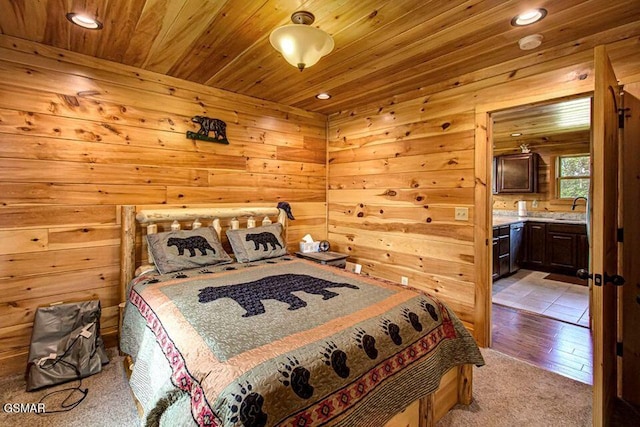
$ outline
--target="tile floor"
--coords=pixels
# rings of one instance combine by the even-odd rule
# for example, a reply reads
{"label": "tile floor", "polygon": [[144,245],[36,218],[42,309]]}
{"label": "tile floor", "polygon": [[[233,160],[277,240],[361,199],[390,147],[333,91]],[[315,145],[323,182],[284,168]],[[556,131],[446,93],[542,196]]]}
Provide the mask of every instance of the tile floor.
{"label": "tile floor", "polygon": [[493,302],[505,306],[528,311],[589,328],[589,287],[551,280],[543,279],[549,273],[521,269],[513,275],[499,280],[493,283]]}

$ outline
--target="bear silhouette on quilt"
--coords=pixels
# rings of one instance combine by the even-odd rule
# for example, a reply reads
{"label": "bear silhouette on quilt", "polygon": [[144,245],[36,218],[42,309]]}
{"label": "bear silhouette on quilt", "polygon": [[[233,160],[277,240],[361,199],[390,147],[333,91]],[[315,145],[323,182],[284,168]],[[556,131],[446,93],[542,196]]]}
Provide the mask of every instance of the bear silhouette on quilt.
{"label": "bear silhouette on quilt", "polygon": [[299,274],[284,274],[270,276],[253,281],[234,285],[228,285],[217,287],[207,287],[200,290],[199,295],[199,302],[206,303],[222,298],[231,298],[247,311],[242,317],[249,317],[265,313],[265,308],[262,300],[273,299],[289,304],[288,310],[295,310],[308,306],[306,302],[292,293],[300,290],[310,294],[322,295],[324,301],[339,295],[328,288],[340,288],[359,289],[359,287],[348,283],[337,283],[307,275]]}

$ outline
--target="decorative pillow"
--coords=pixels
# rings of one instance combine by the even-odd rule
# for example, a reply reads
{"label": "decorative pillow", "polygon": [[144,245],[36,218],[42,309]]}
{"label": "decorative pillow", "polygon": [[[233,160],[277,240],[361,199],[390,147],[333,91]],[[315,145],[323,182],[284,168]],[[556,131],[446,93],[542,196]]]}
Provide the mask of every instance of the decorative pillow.
{"label": "decorative pillow", "polygon": [[193,230],[172,231],[147,235],[147,240],[159,273],[164,274],[186,269],[209,265],[232,262],[231,258],[224,250],[218,238],[216,231],[211,227],[204,227]]}
{"label": "decorative pillow", "polygon": [[238,262],[247,262],[276,257],[284,255],[287,253],[286,245],[282,237],[283,226],[279,222],[274,224],[247,229],[227,230],[226,234],[231,245]]}

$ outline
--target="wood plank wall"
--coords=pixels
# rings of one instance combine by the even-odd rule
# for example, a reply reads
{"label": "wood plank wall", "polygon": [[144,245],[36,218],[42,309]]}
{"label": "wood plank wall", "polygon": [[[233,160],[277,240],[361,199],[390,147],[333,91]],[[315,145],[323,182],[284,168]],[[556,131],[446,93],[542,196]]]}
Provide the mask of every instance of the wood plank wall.
{"label": "wood plank wall", "polygon": [[[475,114],[472,106],[458,104],[445,109],[440,102],[435,104],[409,101],[391,107],[346,113],[330,117],[329,144],[328,212],[329,239],[340,250],[350,254],[351,260],[362,264],[365,273],[399,282],[402,276],[408,277],[410,285],[435,292],[445,300],[469,326],[473,325],[474,299],[474,235],[473,218],[475,214],[474,197],[474,138]],[[454,221],[455,206],[468,208],[469,221]]]}
{"label": "wood plank wall", "polygon": [[[335,248],[348,252],[354,261],[363,263],[365,273],[396,280],[406,275],[412,285],[435,291],[450,304],[481,342],[488,314],[483,304],[483,267],[474,262],[483,254],[484,219],[486,179],[481,178],[478,130],[484,112],[591,91],[592,54],[584,51],[521,68],[514,64],[503,64],[504,75],[484,80],[482,70],[442,81],[438,85],[404,93],[388,101],[341,112],[330,118],[328,181],[325,177],[326,116],[233,94],[128,67],[0,35],[0,163],[0,290],[0,367],[10,359],[24,362],[34,310],[36,306],[66,299],[101,297],[104,309],[103,329],[115,333],[118,271],[118,205],[136,205],[223,203],[271,204],[279,200],[291,201],[295,211],[304,213],[288,234],[291,248],[306,231],[323,237],[326,229],[325,205],[329,202],[329,236]],[[188,120],[198,113],[227,121],[230,147],[185,140],[184,131],[197,129]],[[631,37],[611,46],[618,77],[640,79],[637,39]],[[469,222],[453,221],[454,206],[469,207]]]}
{"label": "wood plank wall", "polygon": [[[516,203],[520,200],[527,200],[527,212],[571,212],[572,201],[556,199],[554,190],[555,160],[557,156],[579,154],[589,154],[590,146],[590,131],[583,131],[552,135],[544,140],[523,138],[516,141],[508,141],[494,145],[494,155],[521,153],[519,145],[523,143],[529,144],[532,151],[540,155],[538,172],[539,184],[539,189],[537,193],[519,194],[499,194],[493,195],[493,209],[517,211]],[[585,212],[585,204],[581,201],[573,212]],[[534,201],[538,202],[536,207],[532,206]]]}
{"label": "wood plank wall", "polygon": [[[0,367],[18,363],[24,369],[34,312],[38,306],[60,301],[99,298],[103,306],[102,333],[115,333],[117,325],[119,262],[119,204],[154,205],[244,204],[274,206],[281,200],[290,201],[298,220],[291,222],[288,237],[292,250],[308,231],[319,238],[326,237],[326,116],[238,95],[144,71],[0,35],[0,238]],[[229,146],[185,139],[185,131],[199,129],[190,119],[196,114],[226,120]]]}
{"label": "wood plank wall", "polygon": [[[418,89],[381,102],[342,111],[329,117],[328,170],[328,236],[337,249],[349,253],[351,261],[362,263],[364,273],[400,282],[401,276],[409,277],[409,285],[437,294],[452,307],[482,345],[490,343],[490,298],[489,267],[491,262],[488,246],[490,181],[486,177],[488,154],[486,113],[516,106],[593,91],[593,50],[562,56],[555,52],[524,68],[515,62],[499,65],[505,71],[500,77],[483,78],[484,70],[443,80],[439,85]],[[638,39],[631,37],[608,46],[620,79],[639,79],[640,57],[637,53]],[[469,221],[455,221],[455,207],[468,208]],[[588,42],[596,44],[605,38],[597,34]]]}

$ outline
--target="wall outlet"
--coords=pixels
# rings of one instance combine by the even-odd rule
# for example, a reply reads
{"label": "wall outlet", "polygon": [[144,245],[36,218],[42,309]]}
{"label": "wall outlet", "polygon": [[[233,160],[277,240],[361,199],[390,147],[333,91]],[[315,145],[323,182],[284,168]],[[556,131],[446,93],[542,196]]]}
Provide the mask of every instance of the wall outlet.
{"label": "wall outlet", "polygon": [[408,285],[409,281],[408,277],[404,276],[401,276],[401,283],[403,286],[407,286]]}
{"label": "wall outlet", "polygon": [[469,209],[466,207],[456,207],[455,210],[455,220],[462,221],[468,221]]}
{"label": "wall outlet", "polygon": [[532,206],[533,208],[537,208],[539,203],[537,199],[536,199],[532,201]]}
{"label": "wall outlet", "polygon": [[357,263],[354,263],[347,261],[345,265],[345,269],[352,272],[356,274],[361,274],[362,269],[362,265]]}

